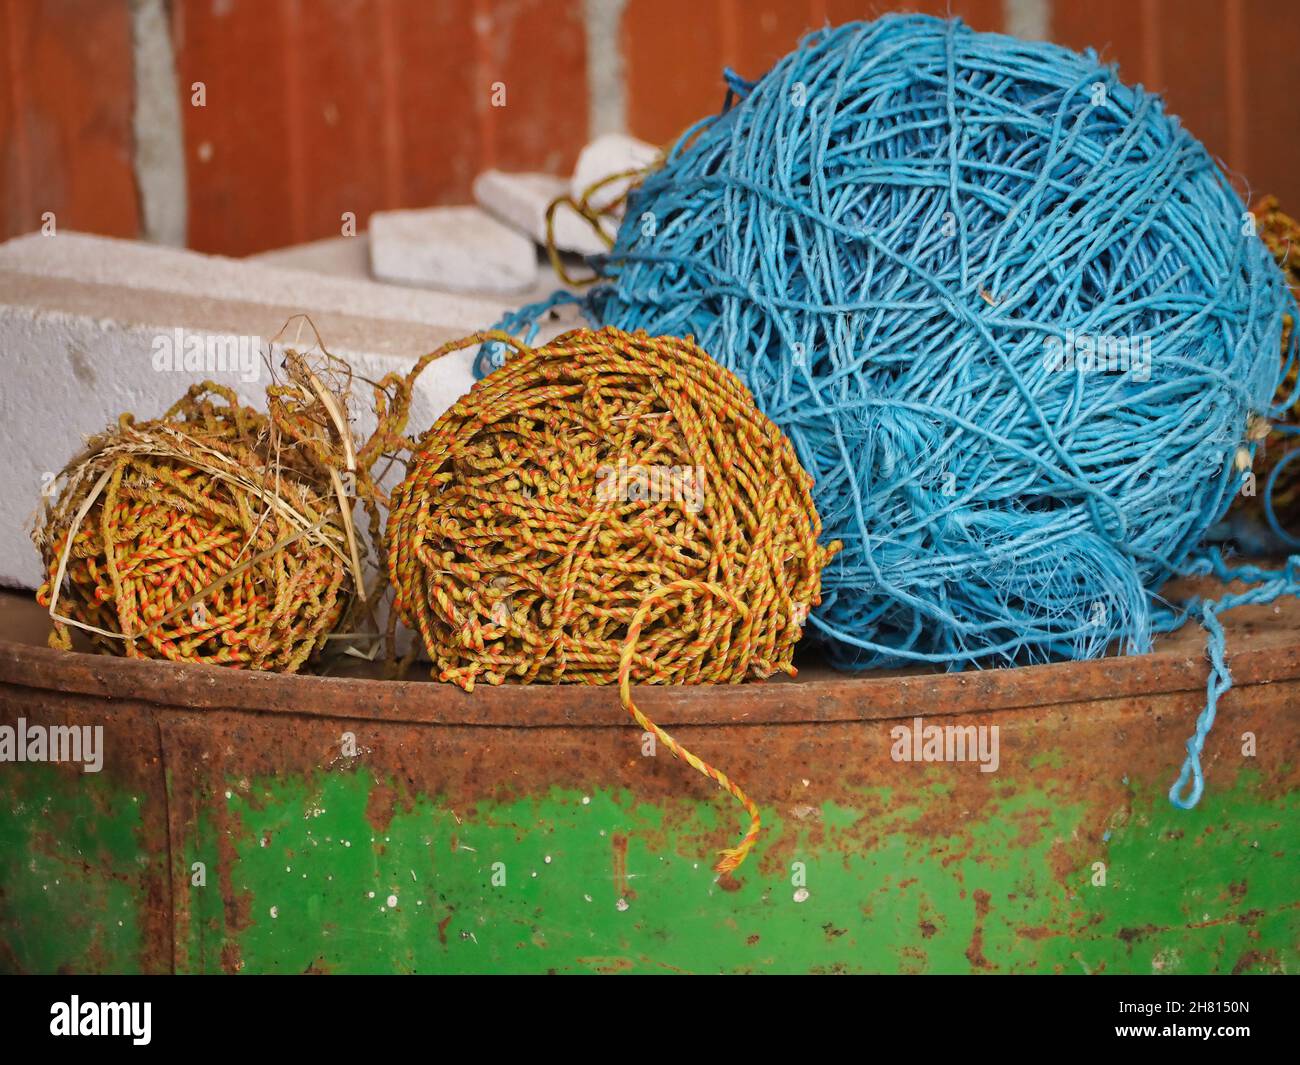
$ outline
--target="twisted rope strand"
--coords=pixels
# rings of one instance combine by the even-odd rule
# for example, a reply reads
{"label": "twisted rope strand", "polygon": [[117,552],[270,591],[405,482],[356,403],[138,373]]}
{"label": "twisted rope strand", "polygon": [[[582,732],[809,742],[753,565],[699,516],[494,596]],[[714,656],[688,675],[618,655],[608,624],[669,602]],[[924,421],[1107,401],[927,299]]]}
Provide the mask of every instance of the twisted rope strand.
{"label": "twisted rope strand", "polygon": [[[739,845],[719,852],[720,857],[714,868],[720,874],[732,873],[742,863],[756,842],[761,830],[761,816],[758,806],[725,774],[680,745],[676,740],[641,711],[632,699],[631,680],[635,649],[644,622],[651,611],[679,591],[691,591],[724,599],[743,617],[749,613],[745,606],[722,586],[691,580],[681,580],[656,590],[646,597],[628,625],[628,633],[620,657],[618,679],[622,704],[644,731],[650,732],[677,758],[684,761],[698,772],[713,780],[740,802],[751,818],[748,828]],[[792,677],[796,671],[792,665],[784,668]]]}

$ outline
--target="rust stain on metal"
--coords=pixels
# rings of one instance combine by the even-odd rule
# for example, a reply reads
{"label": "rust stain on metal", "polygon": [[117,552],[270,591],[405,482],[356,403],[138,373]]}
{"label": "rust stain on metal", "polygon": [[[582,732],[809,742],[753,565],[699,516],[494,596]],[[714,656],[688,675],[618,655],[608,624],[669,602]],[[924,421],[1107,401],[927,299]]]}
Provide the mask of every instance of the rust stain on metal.
{"label": "rust stain on metal", "polygon": [[[572,686],[559,701],[548,686],[503,685],[486,697],[426,681],[383,682],[339,677],[282,676],[164,662],[136,661],[52,650],[42,646],[48,621],[43,612],[14,595],[0,596],[0,610],[12,611],[19,602],[28,608],[26,639],[0,639],[0,682],[203,709],[235,706],[268,712],[320,716],[505,727],[604,726],[627,723],[617,698],[607,686]],[[723,699],[709,686],[648,686],[638,690],[637,700],[666,725],[708,725],[891,720],[918,713],[941,716],[1086,702],[1100,698],[1141,702],[1154,693],[1205,693],[1204,637],[1193,624],[1160,641],[1154,654],[1002,670],[948,673],[884,671],[855,675],[837,673],[818,663],[802,663],[799,679],[731,686]],[[1243,606],[1225,617],[1232,674],[1241,688],[1300,677],[1300,604],[1285,600],[1275,606]],[[22,626],[4,624],[5,634]]]}
{"label": "rust stain on metal", "polygon": [[1128,927],[1119,929],[1116,933],[1116,937],[1126,944],[1131,950],[1134,943],[1161,931],[1160,927],[1154,924],[1149,924],[1142,927]]}
{"label": "rust stain on metal", "polygon": [[247,892],[237,892],[233,883],[233,872],[238,866],[238,855],[235,830],[231,827],[231,819],[223,806],[219,806],[217,841],[219,857],[218,874],[227,932],[230,937],[222,951],[223,968],[229,973],[238,972],[243,966],[235,936],[251,924],[252,895]]}
{"label": "rust stain on metal", "polygon": [[973,896],[975,905],[975,923],[970,944],[965,953],[972,966],[977,969],[992,971],[994,967],[983,954],[983,930],[985,921],[991,909],[991,895],[983,889],[976,889]]}
{"label": "rust stain on metal", "polygon": [[617,957],[580,957],[576,959],[580,964],[591,967],[598,973],[607,975],[612,974],[629,972],[635,968],[635,963],[632,959]]}
{"label": "rust stain on metal", "polygon": [[388,784],[385,778],[380,777],[375,780],[370,789],[366,809],[367,821],[376,832],[382,833],[388,830],[397,807],[397,796],[393,787]]}
{"label": "rust stain on metal", "polygon": [[1285,970],[1275,949],[1256,950],[1252,949],[1244,952],[1237,960],[1232,970],[1232,975],[1239,975],[1248,970],[1266,966],[1269,972],[1280,973]]}
{"label": "rust stain on metal", "polygon": [[[729,821],[702,828],[699,805],[718,802],[713,785],[636,760],[624,766],[624,729],[580,726],[512,729],[280,714],[251,714],[238,709],[201,711],[129,700],[106,702],[68,693],[0,685],[0,718],[105,721],[107,749],[131,753],[109,760],[103,772],[127,779],[144,795],[141,853],[151,855],[151,881],[140,908],[146,951],[140,966],[148,972],[186,967],[186,958],[173,958],[173,921],[178,942],[188,942],[188,873],[182,846],[197,809],[230,780],[349,771],[321,767],[320,750],[347,727],[370,752],[363,769],[403,794],[459,795],[470,809],[475,800],[544,794],[549,789],[627,791],[663,810],[662,823],[638,841],[653,848],[655,835],[704,861],[731,838]],[[1138,701],[1101,699],[1081,706],[959,716],[954,724],[1001,722],[1003,764],[1027,767],[1039,758],[1056,758],[1051,774],[1004,774],[995,794],[973,764],[906,765],[905,770],[946,797],[917,811],[913,789],[897,788],[898,764],[890,760],[890,720],[754,726],[689,726],[678,730],[680,740],[742,781],[764,809],[788,810],[791,790],[804,791],[802,779],[817,779],[815,799],[859,814],[850,824],[788,818],[783,830],[766,829],[755,857],[760,875],[782,878],[813,837],[831,853],[856,854],[897,832],[940,862],[969,849],[968,816],[998,817],[1025,787],[1046,786],[1048,800],[1098,811],[1093,832],[1053,841],[1048,857],[1053,875],[1063,886],[1096,856],[1107,817],[1129,810],[1131,795],[1124,773],[1163,778],[1175,771],[1199,703],[1196,693],[1165,694]],[[1225,702],[1235,727],[1212,733],[1206,751],[1209,803],[1219,781],[1226,788],[1244,767],[1235,750],[1235,734],[1292,729],[1300,683],[1279,683],[1231,693]],[[237,892],[231,874],[238,843],[247,832],[238,817],[226,813],[219,825],[220,890],[231,937],[251,921],[250,900]],[[1252,787],[1265,797],[1296,788],[1300,761],[1286,757],[1286,745],[1271,745],[1252,761]],[[1049,822],[1045,805],[1039,822],[1018,807],[1010,813],[1022,838],[1035,838]],[[143,735],[156,747],[161,730],[174,789],[168,796],[158,751],[136,753]],[[616,843],[616,883],[628,889],[625,834]],[[222,959],[227,970],[239,968],[238,950],[230,946]],[[1061,762],[1061,751],[1073,749],[1088,755]],[[740,890],[741,881],[719,880],[721,890]],[[212,804],[220,815],[230,807],[220,797]],[[572,756],[553,757],[561,743]]]}
{"label": "rust stain on metal", "polygon": [[614,891],[617,898],[631,900],[636,898],[636,891],[630,886],[627,865],[629,838],[625,833],[612,833],[611,842],[613,854],[613,873]]}
{"label": "rust stain on metal", "polygon": [[221,948],[221,963],[223,971],[230,975],[236,973],[243,969],[243,964],[238,946],[234,941],[227,941]]}

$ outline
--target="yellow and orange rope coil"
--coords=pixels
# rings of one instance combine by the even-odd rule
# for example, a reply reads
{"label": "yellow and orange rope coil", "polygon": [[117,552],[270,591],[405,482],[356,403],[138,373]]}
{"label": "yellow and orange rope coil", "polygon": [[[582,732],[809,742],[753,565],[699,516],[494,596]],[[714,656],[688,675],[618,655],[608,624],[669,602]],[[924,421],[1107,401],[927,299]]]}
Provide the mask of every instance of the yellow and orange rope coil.
{"label": "yellow and orange rope coil", "polygon": [[[47,576],[36,595],[53,619],[52,646],[70,649],[73,628],[85,631],[98,650],[129,656],[295,673],[349,617],[349,607],[367,598],[362,576],[363,547],[351,520],[352,503],[360,498],[378,527],[377,491],[367,471],[376,456],[353,447],[346,421],[346,389],[336,395],[298,354],[289,351],[284,364],[290,378],[267,389],[269,416],[240,403],[232,390],[212,382],[195,385],[160,418],[142,423],[125,413],[116,428],[96,436],[53,482],[34,536]],[[380,409],[381,429],[393,418]]]}
{"label": "yellow and orange rope coil", "polygon": [[421,438],[403,481],[392,494],[385,546],[397,613],[418,634],[439,678],[471,690],[476,682],[619,683],[623,706],[671,752],[736,797],[750,813],[750,827],[739,846],[723,852],[717,870],[728,873],[742,862],[759,834],[759,808],[725,775],[691,753],[643,714],[632,700],[631,683],[730,683],[794,671],[791,657],[809,609],[819,601],[821,571],[840,544],[818,545],[821,524],[811,499],[811,479],[799,464],[789,440],[758,410],[745,387],[689,340],[578,329],[536,349],[498,333],[477,334],[433,352],[421,364],[448,352],[493,340],[514,349],[502,368],[477,384]]}

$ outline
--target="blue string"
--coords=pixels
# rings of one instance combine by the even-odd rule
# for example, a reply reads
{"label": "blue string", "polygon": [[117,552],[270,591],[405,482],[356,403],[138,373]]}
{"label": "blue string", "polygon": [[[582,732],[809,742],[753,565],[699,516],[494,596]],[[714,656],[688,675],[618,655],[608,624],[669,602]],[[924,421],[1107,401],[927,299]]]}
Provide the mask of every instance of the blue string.
{"label": "blue string", "polygon": [[[1283,311],[1295,309],[1283,279],[1218,166],[1154,95],[1124,84],[1094,54],[972,31],[957,22],[919,16],[891,16],[812,33],[756,83],[727,72],[724,111],[692,127],[631,198],[614,248],[591,261],[602,280],[582,298],[561,294],[512,314],[502,327],[529,330],[558,302],[577,302],[590,322],[694,338],[749,386],[763,410],[787,433],[810,474],[827,535],[845,543],[823,577],[823,602],[811,618],[836,666],[853,669],[933,662],[953,669],[1099,657],[1111,646],[1136,654],[1193,611],[1166,607],[1156,593],[1171,577],[1223,566],[1200,546],[1241,485],[1234,458],[1247,441],[1248,415],[1275,413]],[[1171,799],[1194,806],[1203,787],[1199,756],[1230,678],[1219,614],[1237,604],[1300,591],[1290,564],[1283,575],[1260,575],[1252,592],[1196,604],[1212,663],[1206,702]],[[1068,345],[1085,360],[1089,337],[1116,359],[1109,371],[1052,361]]]}
{"label": "blue string", "polygon": [[[1274,507],[1273,498],[1279,475],[1284,468],[1300,455],[1300,449],[1295,449],[1284,455],[1273,468],[1269,475],[1263,500],[1266,521],[1274,534],[1290,548],[1300,548],[1300,537],[1282,528]],[[1273,425],[1273,430],[1287,436],[1300,436],[1300,428],[1281,423]]]}
{"label": "blue string", "polygon": [[[1170,801],[1182,809],[1190,809],[1197,805],[1202,795],[1204,782],[1200,758],[1206,739],[1215,721],[1220,697],[1231,688],[1232,680],[1226,661],[1226,639],[1217,615],[1241,605],[1271,603],[1282,595],[1295,595],[1300,587],[1300,556],[1290,556],[1281,571],[1274,571],[1251,565],[1228,566],[1217,549],[1206,549],[1197,553],[1188,566],[1188,573],[1211,574],[1222,583],[1239,582],[1258,585],[1243,592],[1224,595],[1212,600],[1195,599],[1183,606],[1183,614],[1199,612],[1201,623],[1208,633],[1207,642],[1211,668],[1208,680],[1206,705],[1197,719],[1194,733],[1187,743],[1188,754],[1178,777],[1169,792]],[[1181,618],[1170,618],[1173,628],[1182,623]],[[1184,793],[1190,781],[1191,793]]]}

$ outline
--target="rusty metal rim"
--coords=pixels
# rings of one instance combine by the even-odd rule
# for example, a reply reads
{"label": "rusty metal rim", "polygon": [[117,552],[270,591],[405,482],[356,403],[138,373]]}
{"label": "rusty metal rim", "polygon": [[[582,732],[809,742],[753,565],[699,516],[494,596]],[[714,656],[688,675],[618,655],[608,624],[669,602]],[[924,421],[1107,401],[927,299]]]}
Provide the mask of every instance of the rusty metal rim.
{"label": "rusty metal rim", "polygon": [[[251,673],[219,667],[124,659],[0,641],[0,683],[11,687],[195,709],[219,709],[357,719],[498,727],[606,727],[627,724],[613,686],[479,686],[471,695],[450,684]],[[1148,655],[975,672],[882,677],[863,674],[820,675],[816,678],[740,685],[640,687],[637,702],[661,724],[787,724],[877,720],[910,716],[989,712],[1204,690],[1208,670],[1205,661],[1180,652],[1156,652]],[[1236,687],[1300,680],[1300,644],[1241,650],[1229,658]]]}

